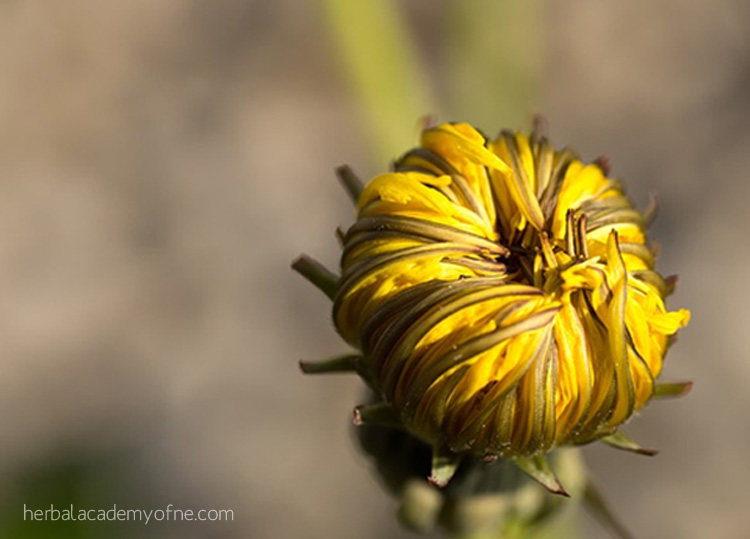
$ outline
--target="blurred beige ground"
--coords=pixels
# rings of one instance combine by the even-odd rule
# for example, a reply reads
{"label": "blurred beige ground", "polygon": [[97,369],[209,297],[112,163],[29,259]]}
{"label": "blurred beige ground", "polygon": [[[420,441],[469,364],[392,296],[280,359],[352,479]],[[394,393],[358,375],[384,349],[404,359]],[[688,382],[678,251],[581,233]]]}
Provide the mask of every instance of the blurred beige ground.
{"label": "blurred beige ground", "polygon": [[[158,537],[287,538],[399,538],[389,501],[352,447],[348,421],[361,388],[354,378],[303,378],[296,368],[298,358],[322,358],[344,350],[330,325],[328,301],[287,267],[304,250],[335,268],[338,253],[332,230],[351,221],[351,209],[331,170],[344,161],[369,175],[368,149],[315,2],[212,1],[48,2],[10,0],[0,3],[0,428],[0,480],[5,484],[66,455],[128,454],[129,497],[150,508],[165,505],[234,509],[235,522],[162,527]],[[748,482],[750,351],[747,229],[750,200],[750,8],[744,0],[600,2],[579,0],[547,4],[544,41],[544,108],[555,143],[575,145],[588,160],[606,153],[640,205],[652,190],[661,194],[661,212],[653,232],[662,247],[661,272],[680,274],[680,287],[670,306],[692,308],[693,320],[669,355],[665,377],[696,380],[689,398],[652,404],[631,426],[632,435],[663,452],[651,460],[606,449],[586,449],[591,468],[620,514],[639,538],[733,538],[745,536],[750,523],[745,501]],[[438,65],[441,26],[449,23],[430,1],[404,1],[426,58]],[[603,529],[589,525],[589,537],[604,537]],[[0,499],[21,504],[10,489]],[[105,496],[102,507],[119,501]]]}

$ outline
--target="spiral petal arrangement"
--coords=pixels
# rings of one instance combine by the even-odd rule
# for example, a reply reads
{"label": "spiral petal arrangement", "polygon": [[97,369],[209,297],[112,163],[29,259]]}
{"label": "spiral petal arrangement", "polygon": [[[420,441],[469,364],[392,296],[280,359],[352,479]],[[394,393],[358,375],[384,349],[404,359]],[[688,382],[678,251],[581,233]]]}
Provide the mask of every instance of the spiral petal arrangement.
{"label": "spiral petal arrangement", "polygon": [[690,320],[688,310],[668,311],[663,301],[674,285],[654,270],[654,250],[646,243],[647,218],[632,206],[619,182],[609,179],[603,164],[584,164],[571,150],[554,150],[543,136],[504,132],[492,141],[467,124],[443,124],[423,131],[420,145],[396,161],[392,172],[375,177],[357,194],[358,218],[342,239],[341,275],[334,292],[333,320],[342,338],[361,352],[353,365],[408,431],[435,447],[483,458],[524,458],[545,453],[557,446],[587,443],[610,435],[657,393],[674,390],[656,383],[671,337]]}

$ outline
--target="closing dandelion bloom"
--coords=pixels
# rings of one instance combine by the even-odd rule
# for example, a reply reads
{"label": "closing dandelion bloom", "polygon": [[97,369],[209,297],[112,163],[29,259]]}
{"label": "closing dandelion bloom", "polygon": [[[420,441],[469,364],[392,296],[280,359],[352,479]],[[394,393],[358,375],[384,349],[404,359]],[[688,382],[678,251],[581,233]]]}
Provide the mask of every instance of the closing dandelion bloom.
{"label": "closing dandelion bloom", "polygon": [[[342,237],[341,279],[329,282],[335,328],[360,353],[328,364],[306,365],[307,371],[354,368],[383,399],[382,405],[360,410],[362,419],[388,416],[443,455],[469,454],[480,459],[511,458],[533,474],[544,474],[544,464],[537,458],[558,446],[583,444],[600,439],[618,446],[638,448],[616,429],[655,395],[677,393],[686,385],[656,383],[671,336],[688,323],[688,310],[668,311],[663,302],[673,289],[673,279],[664,279],[654,268],[654,251],[645,238],[648,218],[632,206],[619,182],[608,178],[604,164],[585,164],[570,150],[555,151],[543,136],[504,132],[492,141],[467,124],[445,124],[422,131],[421,145],[396,161],[392,172],[375,177],[362,189],[345,169],[343,175],[358,204],[358,220]],[[451,475],[437,464],[433,479],[440,484]]]}

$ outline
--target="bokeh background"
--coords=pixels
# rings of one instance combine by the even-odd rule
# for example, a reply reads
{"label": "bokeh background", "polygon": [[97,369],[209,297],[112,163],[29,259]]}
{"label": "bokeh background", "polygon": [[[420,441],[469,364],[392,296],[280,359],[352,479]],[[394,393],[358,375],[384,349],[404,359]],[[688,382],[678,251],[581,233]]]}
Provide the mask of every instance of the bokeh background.
{"label": "bokeh background", "polygon": [[[353,377],[302,377],[297,359],[321,359],[346,350],[331,329],[328,300],[289,270],[289,263],[303,251],[336,268],[335,226],[351,224],[352,210],[331,169],[344,162],[368,178],[416,140],[419,117],[432,113],[444,120],[469,120],[491,134],[502,126],[527,127],[533,112],[545,114],[553,142],[573,145],[589,160],[606,153],[642,208],[651,192],[660,193],[661,211],[652,233],[662,246],[659,269],[681,275],[671,306],[692,308],[693,320],[669,354],[665,377],[697,382],[689,398],[652,404],[629,428],[632,436],[663,451],[653,460],[597,447],[585,449],[591,471],[636,537],[735,538],[748,535],[750,352],[747,230],[750,223],[750,5],[743,0],[506,2],[498,1],[334,1],[132,0],[128,2],[3,0],[0,7],[0,537],[361,538],[410,537],[395,525],[394,507],[351,444],[350,413],[363,388]],[[23,503],[30,507],[142,508],[233,509],[234,522],[85,525],[23,522]],[[584,519],[587,537],[606,537],[603,527]]]}

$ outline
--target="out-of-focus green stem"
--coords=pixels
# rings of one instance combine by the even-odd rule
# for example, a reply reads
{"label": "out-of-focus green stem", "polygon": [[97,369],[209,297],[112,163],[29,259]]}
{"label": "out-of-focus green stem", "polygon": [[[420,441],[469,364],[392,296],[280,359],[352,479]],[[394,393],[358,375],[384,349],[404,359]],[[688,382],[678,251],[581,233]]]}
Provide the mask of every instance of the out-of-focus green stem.
{"label": "out-of-focus green stem", "polygon": [[371,139],[375,159],[380,163],[385,163],[402,153],[404,149],[413,146],[417,137],[419,119],[426,115],[438,112],[422,64],[419,59],[409,32],[395,2],[391,0],[321,0],[331,35],[354,94],[362,111],[361,119]]}
{"label": "out-of-focus green stem", "polygon": [[580,525],[579,517],[581,513],[581,504],[576,501],[571,501],[569,507],[564,507],[558,515],[554,516],[551,522],[547,523],[539,529],[525,536],[520,536],[516,539],[579,539],[582,535]]}
{"label": "out-of-focus green stem", "polygon": [[[451,114],[475,125],[494,129],[498,126],[513,128],[529,128],[532,115],[539,111],[543,37],[542,6],[540,0],[448,0],[444,27],[448,35],[447,46],[448,77],[447,82]],[[496,133],[486,133],[492,137]]]}

